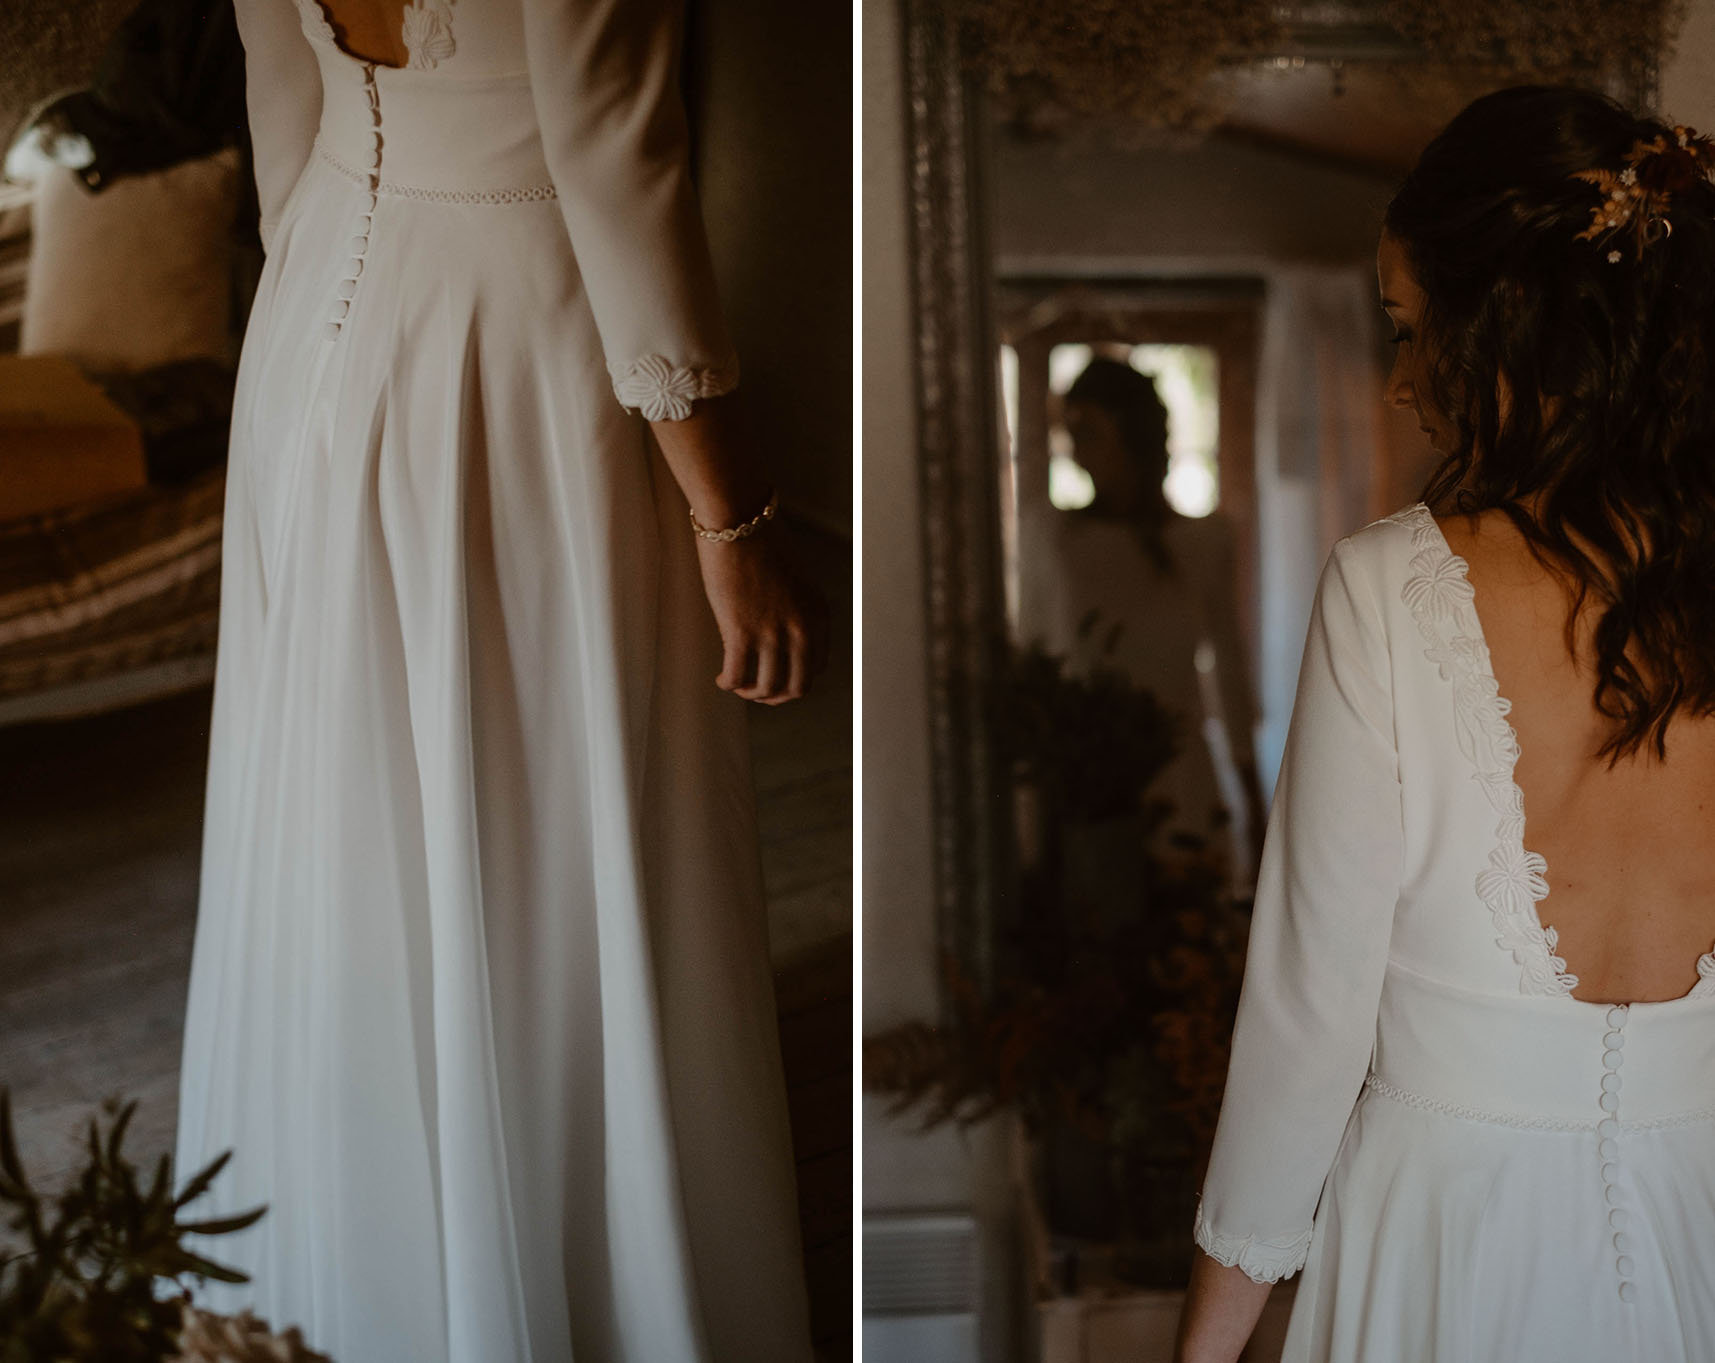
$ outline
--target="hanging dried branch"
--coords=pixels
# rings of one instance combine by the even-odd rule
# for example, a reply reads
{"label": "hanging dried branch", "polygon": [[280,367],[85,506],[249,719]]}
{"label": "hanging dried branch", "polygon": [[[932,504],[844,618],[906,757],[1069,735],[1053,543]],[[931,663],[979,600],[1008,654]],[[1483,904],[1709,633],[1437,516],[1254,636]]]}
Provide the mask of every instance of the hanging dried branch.
{"label": "hanging dried branch", "polygon": [[1452,65],[1492,69],[1512,79],[1547,81],[1578,80],[1614,66],[1641,68],[1661,59],[1683,19],[1683,0],[1639,0],[1619,6],[1608,0],[1529,0],[1499,5],[1486,0],[1380,0],[1379,16],[1422,49],[1427,60]]}
{"label": "hanging dried branch", "polygon": [[967,57],[999,104],[1039,124],[1065,118],[1129,119],[1151,126],[1190,128],[1213,126],[1223,112],[1206,86],[1209,78],[1225,63],[1259,57],[1282,46],[1287,32],[1270,0],[1090,0],[1079,6],[1041,4],[1039,0],[948,0],[958,16]]}

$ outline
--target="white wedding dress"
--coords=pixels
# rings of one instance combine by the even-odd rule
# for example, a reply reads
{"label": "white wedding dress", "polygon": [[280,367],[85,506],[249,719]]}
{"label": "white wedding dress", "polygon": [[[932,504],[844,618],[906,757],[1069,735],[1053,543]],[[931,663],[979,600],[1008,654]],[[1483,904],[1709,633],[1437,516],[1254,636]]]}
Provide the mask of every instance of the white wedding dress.
{"label": "white wedding dress", "polygon": [[315,0],[239,0],[267,257],[243,349],[233,418],[200,902],[184,1042],[177,1153],[181,1178],[227,1148],[236,1154],[193,1215],[269,1205],[257,1227],[198,1245],[253,1279],[204,1294],[213,1307],[251,1307],[343,1363],[806,1363],[810,1342],[741,701],[714,688],[720,652],[680,497],[642,419],[676,419],[737,381],[686,167],[673,6],[659,0],[415,0],[404,15],[409,67],[378,67],[345,53]]}
{"label": "white wedding dress", "polygon": [[[1174,807],[1161,832],[1187,834],[1207,844],[1224,863],[1234,858],[1228,806],[1211,741],[1213,726],[1234,760],[1252,753],[1255,715],[1246,650],[1239,627],[1232,523],[1219,511],[1203,518],[1169,515],[1162,536],[1173,567],[1163,572],[1149,552],[1136,524],[1120,518],[1041,509],[1032,538],[1039,556],[1020,573],[1019,636],[1070,660],[1069,672],[1085,676],[1099,665],[1113,668],[1153,696],[1185,725],[1178,753],[1151,785],[1149,795],[1168,798]],[[1118,820],[1116,827],[1134,857],[1142,852],[1135,820]]]}
{"label": "white wedding dress", "polygon": [[1581,1001],[1535,905],[1548,894],[1544,859],[1523,847],[1524,807],[1513,775],[1518,752],[1464,568],[1421,503],[1336,544],[1319,586],[1286,754],[1270,822],[1223,1109],[1195,1226],[1196,1241],[1216,1259],[1268,1282],[1302,1269],[1283,1357],[1286,1363],[1709,1363],[1715,1352],[1715,954],[1697,961],[1698,983],[1681,999],[1612,1006]]}

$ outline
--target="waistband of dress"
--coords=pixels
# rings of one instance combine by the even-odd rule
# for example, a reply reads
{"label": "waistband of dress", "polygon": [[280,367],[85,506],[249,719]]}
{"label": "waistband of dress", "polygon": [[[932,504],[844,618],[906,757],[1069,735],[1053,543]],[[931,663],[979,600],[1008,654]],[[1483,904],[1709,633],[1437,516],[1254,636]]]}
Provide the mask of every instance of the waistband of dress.
{"label": "waistband of dress", "polygon": [[322,78],[322,105],[316,137],[316,152],[325,163],[361,182],[378,172],[378,193],[442,203],[514,203],[557,197],[544,155],[531,85],[525,77],[455,79],[355,62],[334,50],[317,49]]}
{"label": "waistband of dress", "polygon": [[1715,999],[1687,999],[1616,1006],[1589,1003],[1562,996],[1498,995],[1445,984],[1390,962],[1381,999],[1370,1088],[1380,1096],[1453,1115],[1535,1129],[1582,1129],[1610,1117],[1627,1127],[1671,1126],[1715,1119]]}
{"label": "waistband of dress", "polygon": [[[1419,1110],[1434,1112],[1457,1119],[1532,1131],[1596,1131],[1609,1114],[1598,1109],[1586,1117],[1557,1117],[1531,1113],[1485,1109],[1410,1090],[1383,1079],[1372,1071],[1365,1079],[1364,1092]],[[1663,1115],[1633,1119],[1614,1113],[1614,1119],[1621,1131],[1652,1131],[1699,1125],[1715,1125],[1715,1106]]]}
{"label": "waistband of dress", "polygon": [[[431,186],[404,184],[383,175],[373,183],[373,192],[382,197],[395,197],[422,202],[450,204],[507,204],[553,200],[559,196],[552,181],[527,186],[484,189],[450,189]],[[371,186],[370,171],[351,164],[327,147],[318,135],[314,144],[315,154],[321,162],[360,186]]]}

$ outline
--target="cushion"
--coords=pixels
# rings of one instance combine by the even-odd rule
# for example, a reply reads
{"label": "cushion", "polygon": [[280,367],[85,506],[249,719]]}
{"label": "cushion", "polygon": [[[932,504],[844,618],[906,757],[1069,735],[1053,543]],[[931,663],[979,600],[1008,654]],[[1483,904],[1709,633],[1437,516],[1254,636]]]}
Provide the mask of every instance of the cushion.
{"label": "cushion", "polygon": [[231,149],[163,171],[116,180],[98,194],[88,191],[74,171],[57,165],[45,171],[37,184],[32,252],[22,323],[21,352],[28,354],[59,354],[75,359],[88,371],[130,370],[197,356],[232,360],[230,316],[232,225],[239,190],[237,152]]}

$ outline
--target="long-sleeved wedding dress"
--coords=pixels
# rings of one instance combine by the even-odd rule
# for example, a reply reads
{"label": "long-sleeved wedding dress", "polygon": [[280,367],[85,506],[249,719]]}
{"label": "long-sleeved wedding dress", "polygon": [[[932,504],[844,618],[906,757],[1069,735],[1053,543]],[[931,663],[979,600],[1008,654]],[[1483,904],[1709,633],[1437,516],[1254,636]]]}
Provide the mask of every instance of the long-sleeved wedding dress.
{"label": "long-sleeved wedding dress", "polygon": [[1698,1363],[1715,1354],[1715,953],[1697,960],[1697,983],[1681,998],[1613,1006],[1583,1001],[1535,907],[1548,893],[1544,858],[1524,848],[1524,799],[1514,779],[1518,750],[1465,569],[1422,503],[1338,543],[1320,582],[1262,865],[1227,1089],[1194,1233],[1208,1254],[1265,1282],[1302,1269],[1283,1358],[1297,1363]]}
{"label": "long-sleeved wedding dress", "polygon": [[254,1277],[247,1287],[210,1289],[214,1305],[254,1307],[342,1363],[797,1363],[810,1357],[786,1114],[760,890],[743,703],[713,687],[721,656],[682,505],[643,421],[678,418],[737,382],[686,165],[673,7],[657,0],[413,0],[403,13],[410,64],[381,67],[345,52],[316,0],[239,0],[267,258],[245,339],[233,419],[200,903],[186,1024],[177,1157],[181,1170],[235,1150],[211,1197],[221,1210],[269,1204],[257,1227],[207,1246]]}

